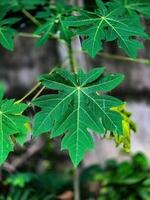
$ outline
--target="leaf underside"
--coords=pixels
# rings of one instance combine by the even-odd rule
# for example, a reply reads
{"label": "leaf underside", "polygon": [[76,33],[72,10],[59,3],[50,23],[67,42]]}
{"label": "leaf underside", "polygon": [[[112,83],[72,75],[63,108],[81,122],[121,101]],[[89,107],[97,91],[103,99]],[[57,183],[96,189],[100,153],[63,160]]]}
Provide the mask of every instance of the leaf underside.
{"label": "leaf underside", "polygon": [[[41,111],[36,114],[34,119],[33,128],[33,136],[36,137],[43,133],[51,131],[51,138],[63,135],[61,146],[61,150],[68,150],[72,161],[75,166],[77,166],[83,158],[85,153],[90,149],[94,147],[92,132],[93,130],[96,134],[103,135],[108,131],[114,131],[119,134],[122,134],[122,116],[118,112],[110,110],[112,107],[116,107],[123,104],[123,102],[113,97],[104,94],[102,93],[110,91],[122,82],[124,76],[120,74],[109,74],[106,76],[104,76],[104,68],[96,68],[85,74],[81,69],[77,74],[71,73],[64,69],[59,69],[50,75],[43,75],[39,77],[39,81],[46,87],[50,89],[59,90],[58,94],[52,95],[45,95],[40,97],[33,101],[33,104],[41,108]],[[100,92],[99,94],[96,92]]]}

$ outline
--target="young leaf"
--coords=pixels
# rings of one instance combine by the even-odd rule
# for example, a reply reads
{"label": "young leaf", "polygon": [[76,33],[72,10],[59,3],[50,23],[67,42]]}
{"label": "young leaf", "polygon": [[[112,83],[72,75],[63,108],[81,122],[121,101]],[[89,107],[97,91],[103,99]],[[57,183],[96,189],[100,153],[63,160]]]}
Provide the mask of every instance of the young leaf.
{"label": "young leaf", "polygon": [[139,20],[138,16],[134,16],[126,15],[122,13],[117,9],[112,8],[106,4],[105,4],[100,0],[96,0],[98,9],[94,12],[84,11],[79,11],[79,12],[78,16],[66,17],[64,24],[67,26],[76,28],[76,34],[80,35],[85,37],[85,40],[84,40],[82,45],[85,50],[93,57],[95,57],[99,51],[102,51],[103,47],[103,41],[105,40],[109,42],[110,41],[114,41],[116,40],[119,47],[120,48],[124,50],[127,55],[134,58],[137,56],[137,49],[139,49],[143,47],[143,45],[134,37],[148,38],[148,36],[144,31],[144,29]]}
{"label": "young leaf", "polygon": [[[17,104],[13,101],[15,100],[6,100],[8,99],[3,100],[2,98],[4,93],[3,88],[4,87],[0,87],[0,130],[0,164],[2,164],[6,159],[9,153],[9,152],[13,151],[13,145],[12,135],[15,139],[15,134],[21,135],[27,133],[28,131],[28,130],[25,125],[25,124],[29,122],[28,118],[22,115],[22,113],[27,107],[27,105],[21,103]],[[26,138],[24,138],[24,140],[20,141],[20,143],[24,143]]]}
{"label": "young leaf", "polygon": [[124,106],[121,106],[113,108],[112,109],[118,112],[122,115],[123,119],[123,134],[121,135],[119,135],[114,132],[113,131],[113,136],[115,140],[116,146],[118,146],[122,144],[123,144],[123,148],[126,152],[130,152],[131,148],[131,131],[137,132],[136,131],[136,127],[135,123],[131,120],[131,113],[129,113],[129,112],[125,110],[126,105],[122,105]]}
{"label": "young leaf", "polygon": [[93,141],[89,129],[94,131],[98,134],[104,135],[107,130],[116,132],[121,135],[122,131],[122,119],[121,115],[117,112],[110,109],[123,104],[123,102],[113,97],[106,95],[102,94],[98,94],[95,92],[101,92],[110,91],[122,82],[124,76],[120,74],[116,74],[104,76],[104,68],[98,68],[94,69],[87,73],[80,71],[77,74],[71,73],[64,69],[59,69],[50,75],[43,75],[39,77],[40,82],[46,87],[60,91],[55,95],[45,95],[40,97],[33,101],[33,104],[43,109],[35,115],[33,126],[33,136],[37,136],[43,133],[51,131],[51,137],[56,137],[65,134],[63,138],[61,146],[63,150],[68,150],[72,161],[76,167],[83,158],[85,153],[94,146]]}

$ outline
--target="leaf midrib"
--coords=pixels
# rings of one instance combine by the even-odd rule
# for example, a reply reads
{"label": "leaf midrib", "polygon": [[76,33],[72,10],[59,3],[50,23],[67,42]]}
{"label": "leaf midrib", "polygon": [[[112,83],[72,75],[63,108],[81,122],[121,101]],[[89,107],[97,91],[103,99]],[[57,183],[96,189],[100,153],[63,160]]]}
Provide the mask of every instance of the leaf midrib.
{"label": "leaf midrib", "polygon": [[95,55],[93,54],[94,52],[94,48],[96,40],[97,42],[96,38],[98,34],[100,28],[104,20],[103,18],[102,18],[97,27],[97,29],[95,33],[93,42],[92,47],[92,55]]}
{"label": "leaf midrib", "polygon": [[0,163],[3,159],[3,156],[2,158],[4,151],[4,143],[3,145],[4,138],[4,134],[2,124],[2,113],[0,113],[0,137],[1,135],[0,139],[1,137],[0,145],[1,143],[0,147],[1,151],[0,152]]}
{"label": "leaf midrib", "polygon": [[80,95],[80,91],[78,88],[77,92],[78,90],[78,98],[77,113],[77,132],[76,147],[76,153],[75,162],[76,164],[78,160],[78,156],[79,146],[78,148],[79,137],[80,123],[79,124],[80,120],[80,102],[81,104],[80,100],[81,102],[80,97],[81,99]]}
{"label": "leaf midrib", "polygon": [[104,21],[115,31],[121,40],[122,40],[128,50],[128,45],[126,44],[124,39],[123,38],[120,34],[110,22],[105,18],[104,17]]}
{"label": "leaf midrib", "polygon": [[40,125],[34,132],[36,133],[38,129],[39,130],[40,129],[43,124],[44,124],[47,119],[51,114],[51,112],[52,114],[54,110],[64,101],[71,96],[77,91],[75,89],[73,92],[68,95],[54,107],[48,114],[45,118]]}
{"label": "leaf midrib", "polygon": [[95,100],[96,99],[94,99],[82,90],[82,92],[96,104],[104,114],[104,115],[108,117],[108,118],[112,123],[116,129],[117,132],[117,127],[111,119],[107,114],[105,111],[106,110],[103,110]]}

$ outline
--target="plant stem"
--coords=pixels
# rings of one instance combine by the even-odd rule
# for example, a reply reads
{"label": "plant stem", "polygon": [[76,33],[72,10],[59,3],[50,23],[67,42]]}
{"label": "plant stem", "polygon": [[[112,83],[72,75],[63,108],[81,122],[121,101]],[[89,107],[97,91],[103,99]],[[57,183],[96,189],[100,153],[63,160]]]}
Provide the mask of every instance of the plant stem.
{"label": "plant stem", "polygon": [[16,101],[16,103],[21,103],[23,101],[35,91],[41,84],[42,83],[39,83],[35,85],[27,94],[23,96],[20,100]]}
{"label": "plant stem", "polygon": [[[17,34],[16,35],[16,36],[21,37],[33,38],[37,39],[42,37],[42,36],[35,34],[31,33],[21,32]],[[53,36],[49,36],[53,39],[60,40],[62,42],[66,44],[65,41],[54,35]]]}
{"label": "plant stem", "polygon": [[36,94],[32,99],[31,101],[35,100],[43,91],[45,88],[45,86],[43,86]]}
{"label": "plant stem", "polygon": [[[23,96],[20,100],[16,101],[16,103],[21,103],[23,101],[35,91],[41,84],[41,82],[40,82],[34,86],[27,94]],[[31,99],[34,100],[42,93],[42,92],[45,88],[46,87],[42,87],[39,91],[40,92],[35,93],[37,94]],[[55,68],[54,68],[48,73],[49,75],[53,73],[57,68],[56,66]]]}
{"label": "plant stem", "polygon": [[41,38],[41,36],[39,35],[33,34],[31,33],[21,32],[17,34],[17,36],[22,37],[35,38]]}
{"label": "plant stem", "polygon": [[77,70],[77,65],[75,60],[74,55],[72,44],[72,42],[70,42],[70,44],[68,46],[68,52],[70,63],[71,71],[75,72],[76,74]]}
{"label": "plant stem", "polygon": [[141,58],[137,59],[131,58],[118,55],[111,54],[105,53],[102,53],[98,54],[98,55],[105,58],[117,60],[127,61],[131,62],[129,61],[133,62],[140,63],[148,65],[150,65],[150,60],[148,59],[142,59],[144,58],[139,59]]}
{"label": "plant stem", "polygon": [[41,24],[38,20],[25,9],[22,9],[23,14],[35,24],[38,26],[42,25]]}
{"label": "plant stem", "polygon": [[74,171],[74,200],[80,200],[80,185],[79,172],[79,168],[75,168]]}

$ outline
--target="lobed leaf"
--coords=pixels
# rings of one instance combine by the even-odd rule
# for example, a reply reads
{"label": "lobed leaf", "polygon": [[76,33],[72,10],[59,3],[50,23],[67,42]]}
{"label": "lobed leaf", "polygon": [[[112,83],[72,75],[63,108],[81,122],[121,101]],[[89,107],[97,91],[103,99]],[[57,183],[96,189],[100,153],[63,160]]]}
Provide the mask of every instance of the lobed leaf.
{"label": "lobed leaf", "polygon": [[[134,58],[137,56],[137,50],[144,47],[138,40],[137,37],[145,39],[145,38],[149,39],[149,36],[144,32],[144,28],[140,21],[140,17],[136,14],[132,15],[124,11],[123,6],[125,7],[127,6],[124,4],[120,4],[125,0],[120,1],[116,0],[106,3],[100,0],[96,0],[97,8],[94,12],[85,11],[83,10],[79,11],[77,16],[66,17],[64,24],[69,27],[75,29],[75,33],[83,37],[84,39],[82,45],[83,49],[87,51],[91,57],[95,57],[98,53],[103,50],[103,41],[117,41],[118,47],[124,50],[127,55]],[[118,6],[119,3],[122,7]]]}
{"label": "lobed leaf", "polygon": [[[98,134],[104,135],[106,131],[114,131],[118,134],[122,134],[122,116],[117,112],[110,109],[123,104],[123,102],[113,97],[107,95],[101,94],[105,91],[109,91],[113,89],[122,82],[124,76],[120,74],[111,74],[104,76],[104,68],[96,68],[87,73],[80,70],[77,74],[71,73],[64,69],[59,69],[54,72],[50,75],[43,75],[39,77],[39,81],[45,86],[50,89],[58,90],[58,94],[52,95],[45,95],[40,97],[33,101],[33,104],[41,108],[41,111],[36,114],[34,119],[33,128],[33,135],[34,137],[38,136],[43,133],[51,131],[51,137],[53,138],[62,135],[64,135],[61,146],[61,150],[68,150],[72,161],[75,167],[77,166],[83,158],[85,153],[90,149],[91,149],[95,146],[93,140],[90,129]],[[100,92],[99,94],[96,92]]]}

